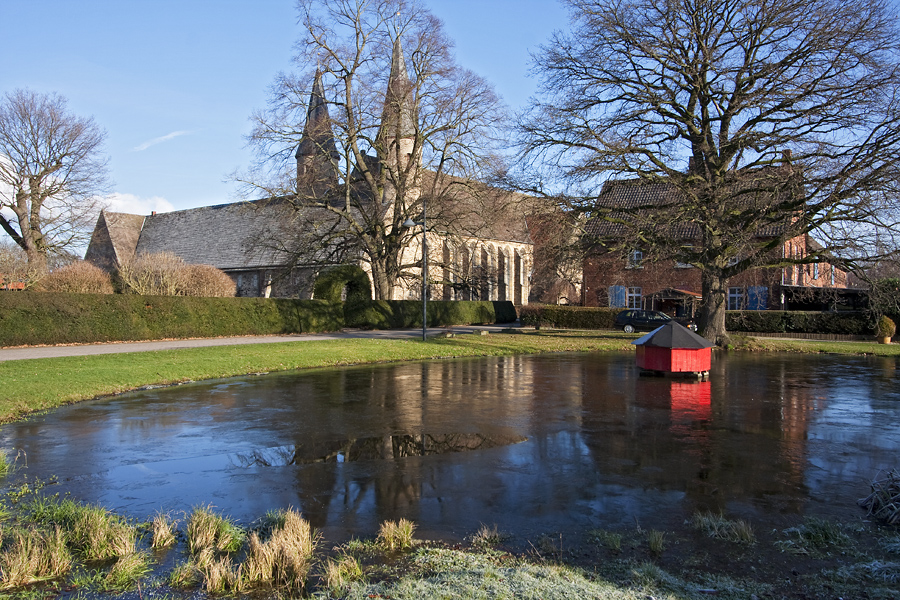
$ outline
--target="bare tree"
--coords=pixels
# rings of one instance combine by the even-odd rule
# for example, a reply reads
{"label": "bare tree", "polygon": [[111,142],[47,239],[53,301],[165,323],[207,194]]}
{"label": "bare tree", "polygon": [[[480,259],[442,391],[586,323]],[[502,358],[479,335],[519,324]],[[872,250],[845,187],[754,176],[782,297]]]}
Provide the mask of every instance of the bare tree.
{"label": "bare tree", "polygon": [[[896,166],[900,157],[898,35],[892,4],[876,0],[565,0],[571,10],[572,32],[556,34],[536,57],[536,69],[543,78],[542,96],[522,122],[528,163],[542,183],[562,183],[581,209],[622,225],[626,242],[653,245],[702,270],[703,301],[701,331],[710,340],[724,340],[727,280],[748,268],[815,262],[841,256],[848,267],[862,257],[872,258],[875,235],[897,235]],[[610,177],[664,183],[676,192],[669,201],[632,207],[626,215],[596,203],[603,180]],[[814,233],[822,248],[785,257],[779,250],[788,239]],[[696,228],[695,246],[686,248],[681,224]]]}
{"label": "bare tree", "polygon": [[295,209],[293,228],[298,238],[276,242],[295,251],[297,263],[333,264],[354,258],[370,265],[376,298],[390,298],[399,282],[410,275],[409,268],[419,263],[403,253],[413,235],[422,233],[402,225],[408,220],[421,221],[426,203],[429,230],[446,228],[461,217],[443,201],[455,194],[470,197],[479,190],[470,180],[484,177],[496,166],[495,144],[505,111],[487,81],[455,64],[441,22],[414,0],[299,0],[297,4],[303,31],[295,60],[300,73],[282,74],[275,83],[269,109],[256,113],[250,143],[257,149],[259,160],[249,174],[240,176],[250,193],[290,199]]}
{"label": "bare tree", "polygon": [[92,119],[75,116],[67,111],[65,98],[55,94],[45,94],[20,89],[7,94],[0,108],[0,225],[13,241],[25,251],[29,265],[38,272],[46,271],[50,255],[62,253],[87,242],[97,214],[102,206],[101,196],[107,191],[107,162],[101,151],[105,134]]}

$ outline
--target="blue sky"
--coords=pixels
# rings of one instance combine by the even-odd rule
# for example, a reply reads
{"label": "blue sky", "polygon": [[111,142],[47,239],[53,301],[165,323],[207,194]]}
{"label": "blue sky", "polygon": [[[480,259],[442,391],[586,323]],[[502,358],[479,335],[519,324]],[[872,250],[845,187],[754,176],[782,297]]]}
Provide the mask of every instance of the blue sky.
{"label": "blue sky", "polygon": [[[145,214],[235,201],[235,186],[227,181],[228,174],[249,165],[252,156],[244,143],[252,110],[265,107],[268,89],[278,72],[291,69],[292,46],[300,34],[293,0],[0,0],[0,17],[5,57],[0,72],[0,94],[23,87],[42,92],[56,92],[68,98],[70,110],[80,116],[92,116],[107,132],[107,150],[115,193],[112,209]],[[566,12],[555,0],[424,0],[456,43],[457,62],[487,78],[513,109],[523,106],[536,87],[529,75],[529,53],[547,40],[554,30],[567,27]]]}

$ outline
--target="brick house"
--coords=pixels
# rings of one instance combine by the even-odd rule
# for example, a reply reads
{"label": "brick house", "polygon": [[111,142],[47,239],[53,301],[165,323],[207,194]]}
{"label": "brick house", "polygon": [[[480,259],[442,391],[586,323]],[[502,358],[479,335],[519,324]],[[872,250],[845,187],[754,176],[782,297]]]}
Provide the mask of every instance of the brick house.
{"label": "brick house", "polygon": [[[701,300],[701,274],[699,268],[680,262],[675,256],[661,254],[657,249],[636,245],[610,244],[607,250],[603,244],[596,244],[584,255],[584,306],[632,308],[659,310],[679,317],[691,315]],[[829,303],[823,291],[846,289],[848,281],[847,273],[825,261],[806,265],[795,265],[782,268],[752,268],[729,279],[727,310],[772,310],[796,308]],[[625,209],[672,201],[678,193],[674,186],[663,183],[646,183],[635,181],[618,181],[605,184],[600,199],[604,206]],[[624,225],[595,218],[586,225],[586,238],[593,240],[620,240],[626,233]],[[776,252],[787,258],[796,257],[800,258],[822,248],[811,236],[804,234],[787,240]],[[699,234],[698,228],[690,223],[676,226],[675,236],[686,246],[693,245]],[[776,237],[778,232],[773,230],[757,232],[757,238]]]}

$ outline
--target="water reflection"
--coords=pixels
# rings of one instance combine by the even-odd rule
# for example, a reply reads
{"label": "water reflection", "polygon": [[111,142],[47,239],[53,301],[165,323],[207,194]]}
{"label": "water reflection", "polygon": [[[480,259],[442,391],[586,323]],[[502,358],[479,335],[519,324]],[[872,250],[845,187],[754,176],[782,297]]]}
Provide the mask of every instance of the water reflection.
{"label": "water reflection", "polygon": [[336,462],[340,463],[365,460],[395,460],[409,457],[482,450],[527,441],[524,436],[487,436],[480,434],[445,434],[441,435],[420,434],[416,435],[391,435],[378,438],[352,439],[344,441],[281,447],[256,450],[235,455],[236,464],[243,467],[258,466],[281,466]]}
{"label": "water reflection", "polygon": [[295,506],[331,538],[371,535],[383,519],[413,518],[425,536],[461,537],[485,522],[524,536],[542,532],[578,533],[593,527],[679,524],[698,509],[724,510],[764,528],[808,512],[858,517],[857,501],[876,472],[895,467],[900,443],[900,394],[895,360],[799,355],[719,355],[706,382],[639,377],[629,353],[500,358],[338,369],[229,380],[148,391],[66,407],[45,416],[0,427],[0,446],[27,452],[29,477],[60,477],[59,491],[144,519],[159,510],[183,510],[211,502],[236,519],[249,521],[276,507]]}

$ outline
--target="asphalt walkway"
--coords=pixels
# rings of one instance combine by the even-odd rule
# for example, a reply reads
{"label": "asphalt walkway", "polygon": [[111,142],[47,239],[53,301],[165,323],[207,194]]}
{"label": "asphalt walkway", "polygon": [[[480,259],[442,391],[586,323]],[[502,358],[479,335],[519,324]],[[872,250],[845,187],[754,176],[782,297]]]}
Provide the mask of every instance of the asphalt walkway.
{"label": "asphalt walkway", "polygon": [[[374,330],[346,330],[339,332],[328,333],[208,338],[86,344],[0,348],[0,361],[109,354],[234,345],[362,338],[383,339],[420,339],[423,331],[419,329]],[[481,325],[433,328],[426,330],[429,337],[448,333],[459,334],[485,332],[499,332],[515,325],[505,324],[503,325]]]}

